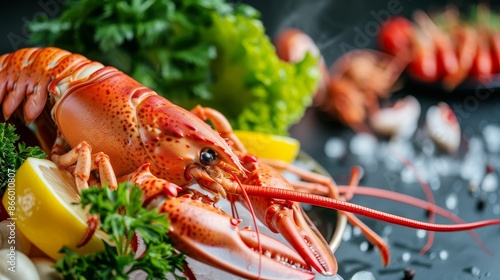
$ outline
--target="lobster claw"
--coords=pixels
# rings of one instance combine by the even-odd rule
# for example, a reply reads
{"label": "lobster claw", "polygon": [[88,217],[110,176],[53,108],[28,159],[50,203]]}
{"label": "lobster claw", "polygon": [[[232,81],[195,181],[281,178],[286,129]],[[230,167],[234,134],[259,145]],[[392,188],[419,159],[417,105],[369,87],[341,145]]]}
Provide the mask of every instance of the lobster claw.
{"label": "lobster claw", "polygon": [[[257,217],[274,233],[280,233],[301,256],[307,262],[317,271],[322,274],[330,276],[336,274],[338,269],[337,262],[330,247],[316,228],[307,218],[299,204],[291,201],[287,201],[279,199],[271,199],[261,196],[253,195],[249,197],[249,201],[253,208]],[[288,189],[293,189],[286,179],[275,169],[268,165],[259,163],[250,168],[251,173],[247,182],[252,185],[258,186],[265,188],[269,186],[277,188]],[[239,199],[246,207],[248,203],[240,195]]]}
{"label": "lobster claw", "polygon": [[[239,229],[238,225],[240,221],[223,212],[211,203],[206,203],[198,199],[193,199],[192,195],[185,195],[175,198],[165,199],[159,211],[168,213],[170,221],[170,235],[175,245],[176,249],[199,261],[245,278],[276,279],[310,279],[314,278],[309,265],[293,250],[284,244],[265,235],[260,234],[258,239],[256,232],[248,229]],[[259,254],[258,245],[260,241],[263,254]]]}
{"label": "lobster claw", "polygon": [[290,202],[288,203],[277,203],[268,208],[266,215],[266,222],[268,227],[273,231],[278,232],[299,252],[303,259],[307,262],[317,271],[324,275],[334,275],[338,269],[336,260],[326,241],[322,237],[314,225],[307,222],[303,214],[301,206],[297,203]]}

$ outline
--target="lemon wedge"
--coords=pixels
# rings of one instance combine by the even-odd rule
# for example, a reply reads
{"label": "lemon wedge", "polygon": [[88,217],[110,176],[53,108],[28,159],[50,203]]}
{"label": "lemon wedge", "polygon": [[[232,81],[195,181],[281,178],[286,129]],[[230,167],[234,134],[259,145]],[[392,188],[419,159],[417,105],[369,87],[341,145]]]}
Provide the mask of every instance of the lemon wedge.
{"label": "lemon wedge", "polygon": [[238,130],[234,132],[241,141],[243,145],[247,148],[248,152],[262,158],[283,160],[291,163],[296,157],[300,148],[300,142],[292,137],[280,136],[263,133],[248,131],[242,131]]}
{"label": "lemon wedge", "polygon": [[50,257],[56,260],[64,255],[57,252],[65,245],[81,255],[104,250],[103,241],[95,234],[85,246],[76,249],[76,246],[84,235],[87,229],[85,214],[79,205],[71,205],[80,199],[72,176],[67,172],[59,169],[55,163],[45,159],[28,158],[17,171],[15,177],[15,193],[6,192],[3,198],[3,204],[8,210],[9,196],[15,196],[15,209],[11,215],[17,227],[33,244]]}

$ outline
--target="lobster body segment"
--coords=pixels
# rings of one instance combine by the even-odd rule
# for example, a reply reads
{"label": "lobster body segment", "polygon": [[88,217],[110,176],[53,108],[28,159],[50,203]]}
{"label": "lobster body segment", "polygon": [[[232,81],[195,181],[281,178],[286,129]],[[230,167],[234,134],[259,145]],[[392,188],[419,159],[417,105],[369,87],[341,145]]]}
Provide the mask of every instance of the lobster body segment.
{"label": "lobster body segment", "polygon": [[[84,190],[93,179],[116,187],[118,181],[130,181],[142,188],[144,207],[155,207],[168,214],[171,221],[170,233],[178,249],[201,261],[243,277],[274,279],[278,278],[305,279],[314,277],[310,267],[325,275],[334,275],[337,271],[337,263],[331,250],[301,209],[297,201],[367,216],[398,224],[423,229],[444,231],[463,230],[500,223],[500,219],[452,226],[422,223],[337,200],[339,195],[334,183],[303,172],[295,172],[311,182],[291,183],[281,176],[279,165],[271,166],[249,154],[234,134],[227,120],[217,111],[199,106],[190,112],[172,103],[118,70],[56,48],[36,49],[21,49],[20,51],[0,56],[0,103],[6,120],[22,105],[25,119],[29,124],[40,115],[49,99],[52,103],[52,116],[59,133],[51,152],[51,158],[62,168],[72,169],[77,187]],[[243,200],[270,229],[282,235],[295,248],[295,252],[282,243],[253,231],[238,228],[239,220],[213,206],[217,200],[228,195],[232,198]],[[323,190],[329,198],[314,196],[308,193],[293,191],[294,186],[314,191]],[[206,194],[194,189],[195,183],[211,194]],[[99,170],[99,178],[91,177],[92,170]],[[204,122],[211,121],[216,130]],[[89,229],[98,227],[89,223]]]}
{"label": "lobster body segment", "polygon": [[[85,140],[95,151],[105,151],[109,157],[115,173],[119,176],[133,172],[142,163],[147,162],[147,155],[143,151],[143,145],[136,125],[137,121],[135,110],[130,97],[132,90],[142,86],[130,78],[125,80],[121,72],[114,69],[104,68],[94,75],[83,85],[76,83],[70,86],[53,108],[52,113],[54,120],[70,147],[74,147]],[[106,78],[101,78],[104,74]]]}
{"label": "lobster body segment", "polygon": [[[78,189],[86,188],[91,178],[91,171],[98,169],[100,181],[116,187],[117,180],[129,180],[140,186],[144,193],[144,205],[150,207],[159,207],[161,211],[167,212],[172,220],[170,233],[177,242],[178,249],[197,256],[199,260],[244,277],[277,279],[284,275],[291,279],[308,279],[314,276],[309,266],[300,255],[282,243],[265,236],[256,237],[256,233],[247,229],[239,229],[237,220],[213,206],[214,201],[238,188],[238,178],[245,179],[248,173],[226,140],[203,120],[186,110],[172,103],[118,70],[56,48],[24,49],[0,57],[0,100],[6,120],[23,104],[25,121],[30,122],[37,118],[50,100],[53,104],[51,114],[59,133],[51,152],[51,158],[62,168],[75,167],[73,172]],[[202,202],[185,195],[177,197],[178,193],[189,193],[189,188],[194,182],[215,195],[213,198],[206,196]],[[258,250],[259,246],[266,249],[266,253]],[[158,205],[152,202],[164,201]],[[88,227],[96,229],[95,224]]]}
{"label": "lobster body segment", "polygon": [[[53,117],[68,143],[72,147],[83,141],[87,141],[93,149],[99,151],[106,151],[117,176],[122,176],[133,172],[137,167],[145,163],[151,163],[150,168],[153,174],[163,179],[179,185],[186,184],[184,170],[188,164],[198,162],[200,151],[204,146],[214,148],[223,160],[233,165],[235,170],[243,170],[237,158],[231,155],[229,146],[207,124],[184,109],[159,96],[153,91],[143,86],[135,80],[112,67],[105,67],[93,73],[85,83],[71,83],[56,105],[53,110]],[[75,122],[81,125],[74,126]]]}

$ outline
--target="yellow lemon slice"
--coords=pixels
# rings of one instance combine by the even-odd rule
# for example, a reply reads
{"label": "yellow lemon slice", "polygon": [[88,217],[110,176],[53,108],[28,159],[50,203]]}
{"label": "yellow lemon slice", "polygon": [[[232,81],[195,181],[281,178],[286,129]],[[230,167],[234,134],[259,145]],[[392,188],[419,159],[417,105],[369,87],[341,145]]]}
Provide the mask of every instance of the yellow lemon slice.
{"label": "yellow lemon slice", "polygon": [[300,142],[294,138],[263,133],[247,131],[233,131],[247,149],[249,153],[253,154],[261,158],[284,160],[284,161],[291,162],[296,158],[300,148]]}
{"label": "yellow lemon slice", "polygon": [[28,158],[17,171],[15,177],[15,190],[8,189],[3,198],[3,203],[17,227],[31,242],[50,257],[56,260],[63,256],[58,251],[65,245],[80,254],[86,254],[104,250],[103,241],[95,235],[85,246],[76,249],[76,246],[84,235],[87,229],[85,214],[79,205],[71,205],[80,200],[73,178],[68,172],[58,169],[57,165],[50,161],[44,159]]}

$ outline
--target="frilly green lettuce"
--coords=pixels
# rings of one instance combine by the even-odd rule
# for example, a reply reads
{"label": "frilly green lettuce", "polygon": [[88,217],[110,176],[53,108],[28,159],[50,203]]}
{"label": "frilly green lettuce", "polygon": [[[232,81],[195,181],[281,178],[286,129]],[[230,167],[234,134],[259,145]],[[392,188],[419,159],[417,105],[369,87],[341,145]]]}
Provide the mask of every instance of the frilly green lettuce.
{"label": "frilly green lettuce", "polygon": [[283,135],[287,133],[290,126],[300,120],[304,113],[306,107],[310,105],[320,77],[318,66],[318,58],[307,54],[300,63],[292,64],[282,61],[277,57],[274,46],[266,35],[262,24],[259,20],[238,14],[222,16],[215,14],[213,18],[214,25],[203,36],[217,47],[217,57],[211,66],[213,73],[213,81],[209,88],[214,94],[211,100],[205,101],[205,105],[217,108],[229,119],[233,126],[239,129]]}

